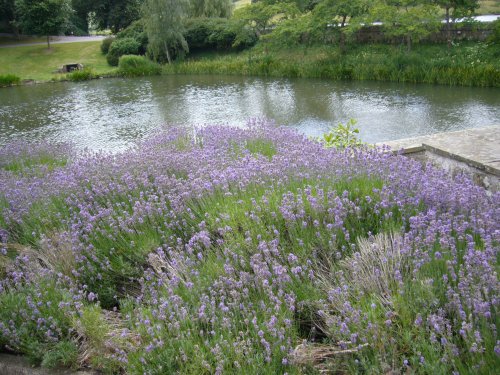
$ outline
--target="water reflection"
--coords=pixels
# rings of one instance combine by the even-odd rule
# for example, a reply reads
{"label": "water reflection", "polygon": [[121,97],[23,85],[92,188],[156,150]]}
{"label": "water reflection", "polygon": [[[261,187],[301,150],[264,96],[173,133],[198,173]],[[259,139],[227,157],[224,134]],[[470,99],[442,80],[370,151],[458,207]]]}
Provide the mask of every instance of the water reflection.
{"label": "water reflection", "polygon": [[214,76],[170,76],[149,78],[97,80],[79,84],[58,83],[27,87],[14,87],[0,90],[0,144],[14,139],[72,141],[82,148],[117,150],[123,149],[161,126],[172,124],[195,125],[214,123],[242,126],[250,117],[267,117],[281,124],[289,125],[309,135],[320,135],[330,126],[353,118],[357,119],[362,140],[373,142],[500,123],[500,90],[492,88],[463,88],[426,85],[409,85],[373,82],[333,82],[324,80],[272,79]]}

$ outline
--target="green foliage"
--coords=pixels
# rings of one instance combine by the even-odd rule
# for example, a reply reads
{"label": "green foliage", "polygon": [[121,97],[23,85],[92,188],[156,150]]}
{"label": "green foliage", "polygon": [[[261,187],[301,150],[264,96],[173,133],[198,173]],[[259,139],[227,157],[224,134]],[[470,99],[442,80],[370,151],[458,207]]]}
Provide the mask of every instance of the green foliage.
{"label": "green foliage", "polygon": [[42,367],[51,368],[63,367],[76,369],[78,366],[78,356],[79,354],[78,347],[73,341],[65,340],[59,342],[44,355],[41,365]]}
{"label": "green foliage", "polygon": [[383,23],[382,27],[384,31],[385,35],[396,38],[407,44],[408,51],[410,50],[413,42],[418,42],[434,32],[438,31],[441,25],[441,17],[436,6],[428,2],[423,2],[412,0],[404,0],[402,1],[377,1],[371,8],[368,16],[361,22],[368,23],[379,21]]}
{"label": "green foliage", "polygon": [[277,153],[276,147],[272,141],[266,139],[256,138],[257,139],[248,140],[245,145],[247,150],[253,155],[258,154],[262,155],[270,159]]}
{"label": "green foliage", "polygon": [[471,86],[483,86],[500,87],[500,68],[499,61],[495,56],[495,48],[490,48],[487,44],[473,44],[457,45],[450,51],[440,46],[417,45],[411,52],[402,51],[400,47],[383,45],[352,46],[348,52],[344,53],[337,47],[301,46],[264,51],[261,44],[246,53],[208,58],[176,64],[164,68],[165,74],[218,74],[313,78],[341,80],[367,80]]}
{"label": "green foliage", "polygon": [[82,32],[82,35],[87,35],[89,31],[89,14],[92,10],[91,6],[91,2],[87,0],[71,0],[73,11],[70,19],[71,27],[67,32],[72,32],[77,33],[75,31]]}
{"label": "green foliage", "polygon": [[494,47],[500,54],[500,48],[498,47],[500,44],[500,19],[498,19],[492,23],[492,32],[488,39],[488,43],[490,43],[492,47]]}
{"label": "green foliage", "polygon": [[127,55],[137,55],[139,52],[140,45],[135,39],[131,38],[121,38],[123,39],[118,39],[113,42],[110,47],[108,53],[106,57],[109,65],[114,66],[118,66],[120,56]]}
{"label": "green foliage", "polygon": [[[59,307],[60,303],[71,303],[71,295],[54,281],[46,279],[40,279],[37,285],[18,285],[14,288],[4,291],[0,295],[0,321],[10,321],[11,326],[16,328],[19,336],[16,346],[11,349],[25,353],[33,364],[44,364],[51,365],[63,361],[74,364],[74,354],[66,344],[58,348],[58,340],[70,340],[70,319],[65,310]],[[50,318],[44,325],[47,331],[51,332],[55,337],[49,337],[37,323],[37,317],[33,316],[28,318],[18,312],[28,310],[28,304],[34,300],[41,301],[36,313],[39,317]],[[5,339],[0,332],[0,345]]]}
{"label": "green foliage", "polygon": [[135,21],[126,28],[118,33],[116,36],[117,39],[128,38],[132,38],[136,40],[140,45],[139,54],[143,55],[147,52],[148,38],[146,32],[144,28],[144,24],[142,20]]}
{"label": "green foliage", "polygon": [[344,27],[347,20],[356,17],[363,15],[367,12],[370,7],[371,2],[364,0],[324,0],[319,2],[313,11],[315,18],[315,20],[320,22],[326,26],[326,24],[340,27]]}
{"label": "green foliage", "polygon": [[16,0],[16,15],[22,30],[24,34],[28,34],[47,35],[48,48],[50,48],[49,35],[58,35],[67,23],[72,11],[70,1],[68,0]]}
{"label": "green foliage", "polygon": [[351,119],[344,125],[340,122],[336,127],[332,127],[328,132],[322,135],[323,136],[317,139],[323,144],[325,148],[341,148],[341,149],[349,147],[358,146],[363,144],[358,137],[359,129],[355,127],[357,122],[353,119]]}
{"label": "green foliage", "polygon": [[256,43],[257,37],[253,30],[242,23],[234,20],[230,20],[222,18],[194,18],[186,21],[185,26],[186,30],[184,35],[191,51],[213,49],[217,50],[242,49],[250,47]]}
{"label": "green foliage", "polygon": [[278,24],[274,30],[270,33],[261,37],[262,42],[266,43],[275,48],[290,47],[297,46],[301,44],[308,44],[319,41],[327,32],[326,26],[316,22],[311,13],[308,13],[297,18],[284,20]]}
{"label": "green foliage", "polygon": [[111,45],[115,40],[115,38],[113,37],[108,37],[104,39],[103,40],[101,46],[100,45],[101,52],[106,56],[109,51],[109,49]]}
{"label": "green foliage", "polygon": [[67,79],[74,82],[78,82],[90,80],[98,77],[98,75],[90,68],[85,67],[84,69],[80,70],[76,70],[66,75]]}
{"label": "green foliage", "polygon": [[295,2],[283,1],[260,1],[238,9],[234,13],[235,18],[244,22],[255,30],[256,34],[260,36],[269,28],[276,25],[285,20],[297,17],[301,13]]}
{"label": "green foliage", "polygon": [[450,20],[467,16],[473,13],[480,5],[478,0],[435,0],[434,3],[435,3],[445,10],[445,18],[448,24]]}
{"label": "green foliage", "polygon": [[150,60],[144,56],[130,55],[125,55],[120,57],[118,67],[118,74],[126,77],[143,76],[157,75],[161,74],[162,70],[160,65]]}
{"label": "green foliage", "polygon": [[80,316],[73,325],[79,325],[81,326],[80,330],[82,333],[91,344],[91,346],[97,349],[103,349],[105,344],[106,337],[109,333],[110,329],[108,325],[105,321],[102,315],[102,310],[98,306],[92,305],[84,308],[81,313]]}
{"label": "green foliage", "polygon": [[16,159],[8,161],[6,163],[0,160],[0,169],[18,174],[20,174],[36,169],[44,169],[51,171],[56,168],[65,166],[68,162],[67,158],[54,155],[47,152],[40,152],[35,155],[20,154]]}
{"label": "green foliage", "polygon": [[92,14],[92,19],[95,24],[97,24],[98,28],[102,30],[110,29],[115,34],[127,27],[134,21],[140,18],[140,7],[143,0],[122,0],[118,1],[114,0],[87,0],[89,10]]}
{"label": "green foliage", "polygon": [[231,0],[190,0],[189,15],[196,18],[199,17],[204,17],[215,18],[219,17],[228,18],[231,16],[233,5]]}
{"label": "green foliage", "polygon": [[13,74],[0,74],[0,87],[3,86],[9,86],[19,84],[21,80],[20,77],[17,76]]}
{"label": "green foliage", "polygon": [[145,0],[142,9],[144,25],[149,40],[148,49],[148,53],[154,61],[160,62],[165,60],[171,63],[173,59],[179,56],[183,56],[189,49],[183,34],[184,32],[183,20],[185,19],[189,4],[188,0]]}

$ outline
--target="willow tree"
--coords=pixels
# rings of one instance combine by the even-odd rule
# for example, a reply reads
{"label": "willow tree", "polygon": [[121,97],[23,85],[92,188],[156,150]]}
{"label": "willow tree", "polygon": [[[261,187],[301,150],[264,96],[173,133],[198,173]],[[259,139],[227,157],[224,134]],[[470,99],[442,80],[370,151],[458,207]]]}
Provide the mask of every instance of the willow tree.
{"label": "willow tree", "polygon": [[148,37],[148,52],[155,61],[161,61],[165,55],[169,64],[171,63],[174,57],[183,53],[188,52],[188,45],[183,35],[184,31],[183,21],[187,14],[189,6],[189,0],[145,0],[143,4],[142,10],[145,29]]}
{"label": "willow tree", "polygon": [[233,0],[190,0],[190,16],[195,17],[214,17],[229,18],[231,15],[233,7]]}

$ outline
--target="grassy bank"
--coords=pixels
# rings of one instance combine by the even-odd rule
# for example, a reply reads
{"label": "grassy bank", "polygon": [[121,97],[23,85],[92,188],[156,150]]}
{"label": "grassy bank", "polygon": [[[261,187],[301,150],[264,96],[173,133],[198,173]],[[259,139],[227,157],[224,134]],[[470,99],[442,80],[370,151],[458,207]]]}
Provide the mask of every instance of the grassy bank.
{"label": "grassy bank", "polygon": [[306,47],[299,47],[292,49],[268,50],[263,46],[235,55],[192,58],[183,62],[165,66],[164,70],[165,74],[196,74],[200,73],[217,74],[254,75],[281,77],[323,78],[338,80],[372,80],[452,85],[500,87],[500,66],[497,49],[482,43],[471,43],[453,47],[450,51],[443,45],[425,45],[415,46],[411,52],[407,52],[404,47],[385,45],[369,45],[353,46],[343,55],[336,46]]}
{"label": "grassy bank", "polygon": [[107,63],[105,58],[100,51],[100,42],[83,42],[80,43],[53,44],[49,50],[46,45],[26,46],[0,48],[0,75],[13,74],[24,80],[27,79],[38,81],[48,81],[54,79],[59,79],[65,75],[53,73],[64,64],[69,63],[80,63],[89,68],[96,74],[101,75],[109,73],[112,69]]}
{"label": "grassy bank", "polygon": [[490,14],[500,14],[500,1],[498,0],[482,0],[484,1],[479,1],[480,6],[476,11],[475,13],[479,15]]}
{"label": "grassy bank", "polygon": [[[190,55],[185,61],[163,66],[163,74],[217,74],[282,77],[321,78],[337,80],[371,80],[452,85],[500,87],[500,54],[498,48],[486,43],[463,43],[450,49],[443,45],[416,45],[410,53],[404,47],[387,45],[363,45],[351,46],[344,54],[335,46],[318,46],[277,49],[271,49],[262,44],[250,50],[238,53],[215,53],[207,52]],[[49,51],[44,45],[0,48],[0,75],[12,74],[23,79],[42,81],[65,79],[82,80],[103,76],[118,75],[126,76],[152,74],[152,68],[157,75],[157,69],[150,64],[143,63],[144,69],[136,67],[133,72],[117,70],[109,66],[99,48],[100,42],[54,44]],[[54,73],[62,64],[78,61],[87,67],[86,71],[69,76]]]}
{"label": "grassy bank", "polygon": [[498,335],[498,270],[500,194],[490,195],[463,176],[452,178],[444,172],[400,156],[369,149],[329,149],[290,130],[254,122],[247,129],[207,126],[194,134],[182,127],[156,134],[134,149],[115,156],[86,154],[75,156],[67,146],[43,144],[11,144],[0,150],[0,346],[27,355],[33,363],[48,367],[91,367],[109,373],[146,374],[301,374],[340,373],[491,374],[500,364]]}

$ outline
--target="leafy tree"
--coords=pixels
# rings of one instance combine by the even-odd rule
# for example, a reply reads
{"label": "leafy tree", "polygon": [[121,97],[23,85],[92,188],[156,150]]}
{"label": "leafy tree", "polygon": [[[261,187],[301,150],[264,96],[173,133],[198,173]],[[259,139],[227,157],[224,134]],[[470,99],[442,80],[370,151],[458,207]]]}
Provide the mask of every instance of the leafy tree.
{"label": "leafy tree", "polygon": [[326,34],[327,28],[315,22],[315,20],[312,16],[311,12],[307,12],[299,17],[284,20],[275,27],[272,32],[262,37],[263,40],[277,48],[285,46],[290,47],[302,44],[311,44],[320,40],[326,43]]}
{"label": "leafy tree", "polygon": [[144,25],[149,40],[148,51],[155,61],[161,61],[165,55],[169,64],[173,61],[172,57],[181,54],[188,52],[188,46],[183,34],[184,30],[183,21],[186,16],[188,10],[189,4],[188,0],[145,0],[142,8]]}
{"label": "leafy tree", "polygon": [[368,10],[370,1],[364,0],[324,0],[317,5],[314,10],[316,14],[322,14],[324,18],[329,18],[331,23],[335,20],[339,21],[339,27],[345,27],[346,21],[350,18],[358,16],[364,14]]}
{"label": "leafy tree", "polygon": [[456,19],[470,14],[474,12],[479,6],[479,0],[435,0],[435,3],[445,10],[445,14],[446,26],[448,45],[450,46],[452,41],[451,26],[452,21]]}
{"label": "leafy tree", "polygon": [[383,29],[386,35],[397,38],[401,38],[406,42],[408,51],[410,50],[413,42],[418,42],[439,29],[440,23],[439,9],[428,0],[389,0],[385,1],[378,1],[370,10],[370,14],[367,20],[368,22],[381,21]]}
{"label": "leafy tree", "polygon": [[228,18],[231,16],[233,5],[232,0],[190,0],[190,8],[189,13],[191,17],[217,17]]}
{"label": "leafy tree", "polygon": [[337,29],[340,35],[340,46],[343,51],[345,42],[345,29],[347,20],[364,15],[368,11],[370,2],[367,0],[323,0],[314,8],[313,13],[315,24],[325,28],[332,28]]}
{"label": "leafy tree", "polygon": [[47,35],[47,45],[50,50],[50,35],[57,35],[64,29],[72,12],[71,5],[69,0],[16,0],[15,4],[16,8],[16,14],[23,33],[42,35]]}
{"label": "leafy tree", "polygon": [[144,0],[87,0],[93,15],[93,20],[101,30],[109,28],[114,34],[130,25],[134,21],[140,18],[141,14],[140,15],[141,6]]}
{"label": "leafy tree", "polygon": [[[15,1],[13,0],[0,0],[0,23],[2,23],[9,28],[15,26]],[[15,32],[15,27],[14,30]]]}
{"label": "leafy tree", "polygon": [[246,25],[242,25],[238,20],[222,18],[191,18],[185,21],[185,38],[189,46],[190,52],[197,50],[214,49],[218,50],[243,49],[251,46],[255,44],[257,40],[256,36]]}
{"label": "leafy tree", "polygon": [[234,17],[243,21],[250,25],[259,37],[266,29],[283,21],[295,17],[301,13],[299,9],[294,1],[282,1],[276,0],[274,1],[268,0],[266,1],[262,1],[237,9],[234,13]]}
{"label": "leafy tree", "polygon": [[72,0],[71,3],[74,12],[73,13],[70,20],[72,24],[77,30],[81,30],[82,33],[88,34],[89,26],[89,16],[92,11],[92,3],[87,0]]}

